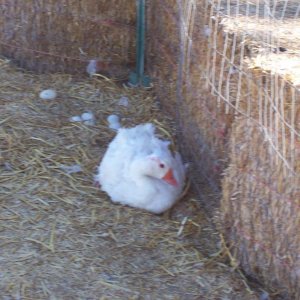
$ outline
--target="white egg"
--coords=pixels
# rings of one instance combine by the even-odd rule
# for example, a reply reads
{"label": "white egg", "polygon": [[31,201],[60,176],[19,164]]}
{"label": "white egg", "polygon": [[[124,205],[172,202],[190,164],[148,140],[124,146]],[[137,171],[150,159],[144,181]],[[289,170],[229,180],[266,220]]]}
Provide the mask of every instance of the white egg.
{"label": "white egg", "polygon": [[93,120],[94,119],[94,115],[90,112],[86,112],[82,114],[81,117],[82,120],[85,121]]}
{"label": "white egg", "polygon": [[79,116],[74,116],[70,118],[70,121],[73,122],[81,122],[82,120],[83,119]]}
{"label": "white egg", "polygon": [[107,121],[110,123],[118,123],[119,121],[119,117],[116,115],[110,115],[107,117]]}
{"label": "white egg", "polygon": [[46,89],[48,90],[42,90],[44,91],[40,92],[39,96],[41,99],[48,100],[52,100],[56,98],[57,94],[55,90],[51,89]]}

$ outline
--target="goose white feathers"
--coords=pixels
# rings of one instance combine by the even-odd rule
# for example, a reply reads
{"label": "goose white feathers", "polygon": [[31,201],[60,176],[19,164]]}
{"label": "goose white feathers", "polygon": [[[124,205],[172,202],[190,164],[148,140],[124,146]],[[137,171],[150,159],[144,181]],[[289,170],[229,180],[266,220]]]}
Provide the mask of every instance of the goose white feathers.
{"label": "goose white feathers", "polygon": [[113,202],[115,202],[146,210],[150,212],[158,214],[167,210],[175,203],[182,191],[184,186],[186,169],[182,161],[179,153],[172,154],[168,147],[170,142],[159,139],[155,134],[155,129],[154,125],[150,123],[146,123],[130,128],[120,128],[115,137],[109,145],[107,150],[98,168],[98,172],[94,179],[99,183],[101,187],[110,197]]}

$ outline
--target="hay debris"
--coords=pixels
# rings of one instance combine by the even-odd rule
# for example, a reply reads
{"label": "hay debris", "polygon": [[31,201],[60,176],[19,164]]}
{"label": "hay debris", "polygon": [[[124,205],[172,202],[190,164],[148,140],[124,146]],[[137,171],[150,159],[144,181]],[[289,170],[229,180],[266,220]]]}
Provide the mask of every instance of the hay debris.
{"label": "hay debris", "polygon": [[[106,117],[113,113],[118,114],[125,126],[150,121],[158,123],[161,135],[170,137],[174,130],[170,119],[161,113],[151,91],[137,90],[121,87],[112,81],[95,78],[83,79],[64,74],[36,75],[15,69],[6,62],[0,60],[0,110],[2,121],[0,129],[0,188],[0,257],[1,271],[0,292],[2,297],[30,299],[79,299],[124,299],[135,298],[174,299],[224,299],[258,299],[246,291],[240,277],[224,264],[220,256],[209,258],[210,254],[220,251],[217,234],[199,207],[199,203],[190,192],[177,204],[168,219],[131,208],[113,204],[106,195],[93,186],[93,174],[109,142],[115,133],[107,127]],[[88,110],[95,114],[96,126],[87,126],[82,123],[68,121],[70,117]],[[54,101],[44,101],[38,97],[40,90],[51,87],[59,93]],[[69,173],[61,169],[62,165],[76,165],[81,165],[81,172]],[[117,104],[122,95],[129,98],[128,108]],[[207,194],[207,202],[212,197]],[[181,230],[184,217],[186,221]]]}

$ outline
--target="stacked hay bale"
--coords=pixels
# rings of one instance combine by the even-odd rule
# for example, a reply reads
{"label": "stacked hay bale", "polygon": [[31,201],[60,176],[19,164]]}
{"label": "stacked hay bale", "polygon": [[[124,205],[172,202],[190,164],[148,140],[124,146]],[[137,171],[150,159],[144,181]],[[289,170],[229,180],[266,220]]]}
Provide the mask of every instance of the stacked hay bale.
{"label": "stacked hay bale", "polygon": [[91,0],[87,1],[32,1],[21,1],[16,0],[3,2],[0,7],[1,16],[0,25],[0,53],[5,56],[16,61],[21,66],[37,72],[73,72],[85,70],[87,63],[90,59],[99,59],[105,62],[110,62],[110,66],[104,65],[104,69],[112,68],[111,64],[119,66],[123,66],[133,61],[135,56],[135,28],[136,8],[135,1],[118,0],[106,1]]}
{"label": "stacked hay bale", "polygon": [[[256,4],[250,4],[246,1],[241,2],[240,12],[246,12],[246,17],[226,19],[223,12],[236,11],[236,4],[231,8],[226,7],[229,1],[216,1],[220,4],[217,8],[208,1],[165,1],[161,2],[153,1],[149,10],[150,50],[149,59],[154,58],[151,71],[158,81],[156,85],[158,94],[165,107],[177,118],[182,136],[183,147],[193,160],[193,165],[202,172],[214,187],[218,185],[221,173],[227,167],[222,181],[221,222],[225,234],[237,261],[244,269],[248,275],[258,277],[270,287],[292,298],[299,297],[299,263],[300,242],[299,229],[299,170],[299,133],[300,99],[298,86],[300,66],[297,49],[299,36],[290,34],[292,28],[296,28],[297,20],[290,19],[284,23],[260,20],[256,10]],[[297,2],[294,6],[286,10],[291,14],[297,7]],[[204,203],[209,210],[217,203]],[[277,38],[270,37],[270,32],[277,32]],[[274,11],[282,16],[279,6],[278,11]],[[194,177],[196,185],[199,179]]]}
{"label": "stacked hay bale", "polygon": [[[157,0],[147,2],[147,58],[147,71],[151,73],[151,78],[154,82],[154,86],[165,108],[174,115],[176,114],[176,109],[175,105],[176,101],[176,85],[178,61],[177,63],[179,38],[178,33],[178,27],[176,15],[176,0],[165,2],[167,1],[162,2]],[[165,102],[164,99],[171,99]]]}
{"label": "stacked hay bale", "polygon": [[[260,279],[275,291],[287,295],[287,299],[299,299],[299,252],[300,248],[299,225],[299,201],[300,197],[299,190],[300,180],[291,173],[286,173],[283,164],[275,165],[272,160],[272,152],[263,134],[255,122],[250,122],[240,117],[235,123],[230,143],[230,165],[227,170],[223,182],[223,198],[221,204],[221,209],[223,216],[223,228],[236,260],[245,271],[247,275]],[[299,164],[297,171],[299,175]]]}
{"label": "stacked hay bale", "polygon": [[[218,49],[224,48],[224,43],[234,42],[242,46],[236,48],[234,65],[239,67],[233,77],[237,87],[228,99],[236,115],[232,127],[232,131],[229,141],[229,164],[222,182],[223,194],[221,208],[223,228],[236,259],[248,275],[259,278],[272,289],[289,298],[296,299],[300,298],[300,261],[299,257],[300,247],[299,223],[300,217],[300,165],[298,161],[300,153],[300,125],[298,121],[300,114],[300,59],[296,49],[300,36],[288,34],[289,30],[298,24],[295,20],[283,22],[254,19],[250,17],[241,17],[233,19],[220,19],[222,34],[218,35]],[[270,28],[278,33],[275,39],[270,36]],[[232,54],[232,45],[228,49]],[[228,61],[231,57],[226,54]],[[224,89],[221,94],[226,95]]]}
{"label": "stacked hay bale", "polygon": [[[243,100],[249,91],[252,102],[251,118],[240,116],[235,119],[230,139],[229,166],[226,170],[223,182],[223,198],[221,202],[221,210],[223,218],[224,231],[235,254],[237,259],[248,275],[259,277],[272,288],[297,300],[300,296],[299,282],[300,278],[300,261],[299,257],[300,247],[299,223],[300,217],[300,166],[299,162],[300,148],[299,134],[300,130],[299,118],[300,114],[300,92],[294,84],[278,74],[275,70],[268,70],[265,65],[256,64],[256,68],[252,71],[248,68],[247,74],[252,74],[255,84],[248,85],[246,81],[244,83],[250,88],[241,90]],[[277,55],[288,64],[288,58],[281,54]],[[274,86],[270,85],[266,90],[266,83],[276,82]],[[265,56],[265,63],[268,59],[274,55]],[[252,63],[247,67],[253,67]],[[249,103],[243,109],[249,107]]]}
{"label": "stacked hay bale", "polygon": [[[226,107],[222,101],[216,101],[215,97],[210,94],[206,83],[207,57],[207,50],[209,39],[207,32],[207,25],[210,18],[204,13],[207,11],[204,1],[194,1],[194,5],[190,6],[186,0],[180,14],[178,3],[174,1],[150,1],[148,9],[148,60],[152,63],[147,65],[151,74],[155,81],[155,88],[159,99],[164,107],[177,120],[178,133],[181,137],[180,142],[187,158],[191,160],[196,167],[192,178],[197,186],[201,181],[203,176],[210,182],[214,192],[220,192],[219,183],[220,175],[226,163],[227,149],[226,139],[230,131],[230,125],[232,121],[232,115],[225,113]],[[217,203],[204,201],[207,211],[211,212]],[[183,26],[187,28],[186,32],[182,31]]]}

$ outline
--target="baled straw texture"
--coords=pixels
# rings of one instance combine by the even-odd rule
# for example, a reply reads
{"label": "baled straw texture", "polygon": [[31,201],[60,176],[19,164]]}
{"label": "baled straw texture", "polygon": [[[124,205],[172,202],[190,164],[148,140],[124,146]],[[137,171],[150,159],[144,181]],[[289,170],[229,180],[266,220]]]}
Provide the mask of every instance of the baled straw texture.
{"label": "baled straw texture", "polygon": [[290,6],[289,15],[283,20],[258,19],[262,16],[257,14],[257,19],[233,14],[228,17],[222,15],[226,9],[216,17],[212,23],[219,31],[211,36],[216,49],[215,62],[216,78],[211,71],[210,83],[217,97],[225,102],[229,113],[236,115],[232,124],[229,145],[229,166],[226,171],[223,182],[223,196],[221,207],[226,236],[240,263],[247,274],[261,278],[267,285],[288,298],[296,299],[300,297],[299,282],[299,258],[297,254],[300,250],[299,217],[299,185],[300,167],[299,163],[300,125],[297,121],[300,114],[299,71],[299,54],[296,50],[299,40],[299,32],[291,30],[298,21],[292,19],[292,10]]}
{"label": "baled straw texture", "polygon": [[[275,291],[288,299],[299,299],[300,294],[299,287],[299,269],[300,263],[299,259],[300,243],[299,225],[300,215],[300,195],[299,191],[300,177],[286,171],[283,162],[275,165],[272,159],[274,154],[262,132],[253,121],[237,118],[235,122],[230,145],[230,164],[225,173],[223,184],[223,198],[221,204],[221,209],[223,217],[223,229],[236,259],[248,275],[259,278]],[[299,162],[297,169],[299,175]]]}
{"label": "baled straw texture", "polygon": [[15,0],[13,1],[1,1],[0,8],[1,17],[0,22],[0,53],[15,61],[18,65],[37,72],[58,72],[81,73],[87,65],[89,60],[98,58],[106,63],[110,62],[114,67],[117,74],[122,73],[126,70],[126,65],[132,63],[135,58],[135,33],[136,5],[135,1],[120,0],[102,1],[93,0],[83,1],[70,0],[54,1],[23,1]]}
{"label": "baled straw texture", "polygon": [[[185,149],[215,188],[225,166],[229,165],[224,181],[222,207],[228,240],[237,253],[235,258],[250,274],[259,276],[272,287],[277,285],[284,294],[288,289],[292,297],[298,295],[299,269],[299,260],[296,255],[299,251],[298,208],[296,199],[296,208],[285,212],[286,201],[279,202],[275,191],[284,199],[294,197],[298,200],[299,152],[299,78],[299,31],[297,27],[300,4],[296,1],[174,1],[152,2],[150,29],[152,41],[150,57],[154,57],[157,65],[152,71],[158,79],[157,93],[164,103],[178,118],[181,132],[188,143]],[[258,244],[264,245],[266,241],[274,246],[257,254]],[[282,252],[289,256],[290,264],[277,263]],[[287,239],[282,228],[277,224],[291,214],[284,225],[287,231]],[[203,198],[204,206],[213,211],[215,203],[210,207]],[[267,185],[260,186],[264,180],[260,178],[268,178]],[[274,14],[264,15],[267,8]],[[249,230],[249,223],[257,224]],[[268,222],[263,214],[268,214]],[[160,56],[154,52],[159,49]],[[241,167],[246,174],[240,172]],[[258,237],[253,231],[255,227]],[[265,204],[271,202],[271,207]],[[199,196],[202,190],[198,189]]]}
{"label": "baled straw texture", "polygon": [[[225,105],[219,101],[217,105],[214,97],[210,95],[206,86],[205,74],[207,61],[207,48],[208,38],[205,33],[207,19],[205,15],[206,9],[204,1],[185,1],[182,5],[182,14],[180,18],[179,1],[150,1],[148,12],[148,32],[149,36],[148,51],[148,61],[151,61],[150,72],[155,80],[155,90],[165,109],[172,114],[177,121],[177,132],[181,136],[182,148],[187,157],[197,165],[197,170],[194,174],[193,179],[196,187],[201,185],[204,177],[210,182],[214,193],[219,192],[219,176],[224,167],[226,160],[226,139],[229,133],[232,116],[225,114]],[[217,201],[207,201],[203,198],[202,204],[212,215],[214,208],[218,205]],[[202,189],[197,189],[200,196]]]}

